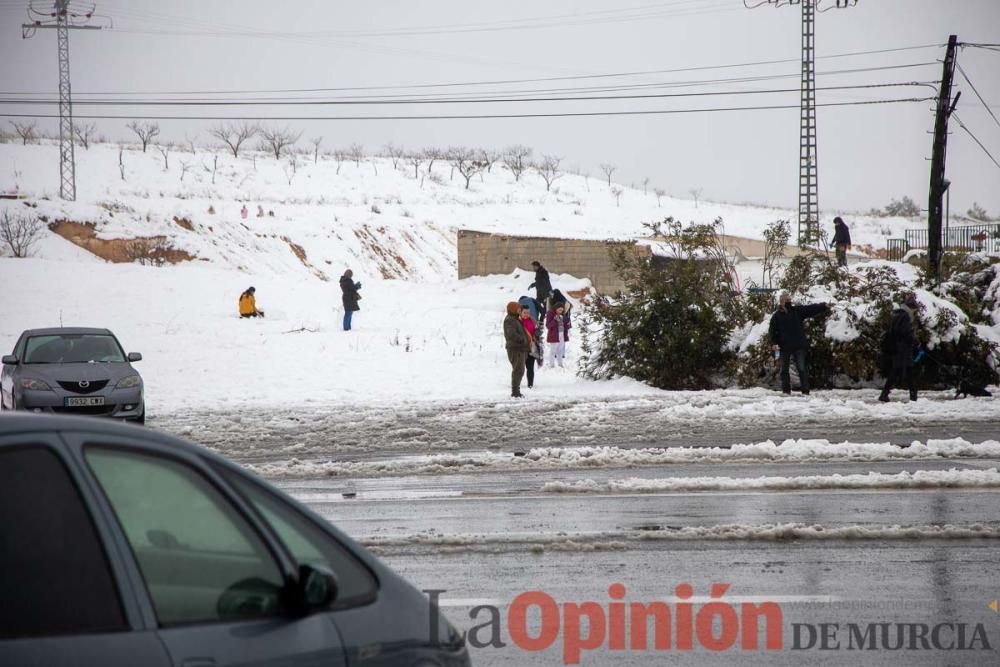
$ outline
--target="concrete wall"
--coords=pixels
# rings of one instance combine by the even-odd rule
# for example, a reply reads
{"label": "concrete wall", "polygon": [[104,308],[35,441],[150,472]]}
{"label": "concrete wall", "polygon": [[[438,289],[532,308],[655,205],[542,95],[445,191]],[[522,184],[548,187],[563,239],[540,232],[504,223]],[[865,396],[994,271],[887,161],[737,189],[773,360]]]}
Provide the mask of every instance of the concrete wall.
{"label": "concrete wall", "polygon": [[[509,273],[516,268],[531,270],[531,262],[537,260],[552,274],[563,273],[582,278],[589,278],[596,289],[604,293],[610,293],[624,288],[624,283],[614,270],[608,250],[617,243],[605,241],[500,235],[464,230],[459,230],[458,235],[458,275],[460,279],[472,276]],[[623,243],[637,253],[649,255],[649,247]]]}

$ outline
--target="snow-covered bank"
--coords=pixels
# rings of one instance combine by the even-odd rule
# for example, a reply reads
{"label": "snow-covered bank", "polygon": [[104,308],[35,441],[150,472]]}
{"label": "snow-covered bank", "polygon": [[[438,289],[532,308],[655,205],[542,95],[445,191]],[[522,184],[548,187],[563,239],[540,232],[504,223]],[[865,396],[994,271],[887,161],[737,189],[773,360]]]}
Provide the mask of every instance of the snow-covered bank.
{"label": "snow-covered bank", "polygon": [[[62,325],[109,327],[128,350],[144,353],[138,368],[145,380],[148,413],[288,405],[393,403],[403,400],[482,399],[509,396],[510,371],[501,328],[505,304],[527,293],[533,275],[527,272],[441,283],[418,283],[372,279],[359,269],[354,276],[363,283],[361,307],[351,332],[343,332],[341,294],[337,284],[261,272],[248,274],[196,265],[161,268],[133,265],[27,259],[0,259],[0,284],[5,286],[0,315],[0,348],[9,353],[23,329]],[[576,377],[572,370],[544,368],[538,374],[548,391],[559,397],[651,394],[655,391],[630,380],[597,383]],[[237,313],[237,298],[250,284],[256,287],[258,305],[268,316],[261,320],[241,320]],[[568,291],[588,284],[568,276],[553,275],[553,283]],[[569,356],[576,356],[576,339],[571,336]]]}
{"label": "snow-covered bank", "polygon": [[553,493],[656,493],[710,491],[777,491],[859,489],[994,488],[1000,487],[1000,472],[995,468],[984,470],[960,470],[953,468],[945,471],[933,470],[904,471],[896,474],[870,472],[866,474],[790,476],[774,476],[749,478],[717,477],[684,477],[653,479],[636,478],[616,479],[600,482],[588,479],[571,482],[549,482],[543,485],[542,491]]}
{"label": "snow-covered bank", "polygon": [[378,554],[398,554],[431,550],[437,553],[490,553],[564,551],[614,551],[638,548],[643,543],[679,541],[755,541],[766,542],[800,540],[804,541],[901,540],[939,540],[1000,539],[1000,528],[980,524],[958,525],[888,525],[884,526],[854,525],[827,527],[819,524],[782,523],[778,524],[731,524],[646,530],[606,531],[583,533],[564,532],[558,533],[461,534],[443,535],[424,533],[405,536],[380,538],[376,537],[362,538],[360,542]]}
{"label": "snow-covered bank", "polygon": [[[976,444],[958,438],[949,440],[930,440],[925,443],[915,442],[905,449],[888,443],[832,443],[827,440],[790,440],[777,444],[772,441],[728,447],[680,447],[635,449],[615,447],[555,447],[530,449],[521,456],[489,451],[402,457],[380,460],[311,462],[295,458],[278,462],[254,464],[247,467],[260,475],[271,478],[370,477],[503,471],[508,470],[622,468],[692,463],[881,461],[1000,457],[1000,441],[989,441]],[[580,488],[564,489],[553,486],[550,490],[586,491],[599,489]],[[681,483],[691,483],[691,478],[684,478]]]}

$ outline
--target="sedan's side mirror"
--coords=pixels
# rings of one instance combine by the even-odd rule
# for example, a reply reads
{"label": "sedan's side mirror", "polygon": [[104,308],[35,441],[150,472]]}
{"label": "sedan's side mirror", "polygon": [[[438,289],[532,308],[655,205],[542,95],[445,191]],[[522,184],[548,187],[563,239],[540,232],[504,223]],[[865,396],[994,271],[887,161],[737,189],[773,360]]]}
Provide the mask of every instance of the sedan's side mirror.
{"label": "sedan's side mirror", "polygon": [[134,352],[130,352],[127,356],[128,362],[136,362],[141,361],[143,357],[141,353]]}
{"label": "sedan's side mirror", "polygon": [[2,364],[7,365],[17,365],[19,362],[18,358],[14,355],[4,355],[2,358]]}
{"label": "sedan's side mirror", "polygon": [[326,608],[336,599],[338,592],[338,585],[335,575],[329,570],[320,566],[304,564],[299,566],[299,575],[296,584],[296,596],[298,604],[301,610],[306,613]]}

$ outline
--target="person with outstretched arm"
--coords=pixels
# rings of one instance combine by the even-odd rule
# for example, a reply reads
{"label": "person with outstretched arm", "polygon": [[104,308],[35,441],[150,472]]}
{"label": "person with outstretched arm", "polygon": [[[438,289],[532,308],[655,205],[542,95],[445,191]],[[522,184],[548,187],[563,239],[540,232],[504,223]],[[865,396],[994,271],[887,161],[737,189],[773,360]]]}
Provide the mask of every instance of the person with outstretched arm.
{"label": "person with outstretched arm", "polygon": [[552,287],[548,271],[536,260],[532,262],[532,266],[535,270],[535,281],[529,285],[528,289],[536,289],[536,299],[540,313],[540,317],[544,319],[547,308],[547,300],[552,291]]}
{"label": "person with outstretched arm", "polygon": [[769,326],[769,336],[772,344],[779,354],[781,387],[784,394],[791,394],[790,369],[790,362],[794,362],[800,378],[800,390],[804,396],[810,393],[806,360],[807,341],[803,325],[803,320],[825,314],[829,311],[829,305],[825,303],[805,305],[793,305],[791,296],[786,290],[779,295],[779,306],[771,318]]}

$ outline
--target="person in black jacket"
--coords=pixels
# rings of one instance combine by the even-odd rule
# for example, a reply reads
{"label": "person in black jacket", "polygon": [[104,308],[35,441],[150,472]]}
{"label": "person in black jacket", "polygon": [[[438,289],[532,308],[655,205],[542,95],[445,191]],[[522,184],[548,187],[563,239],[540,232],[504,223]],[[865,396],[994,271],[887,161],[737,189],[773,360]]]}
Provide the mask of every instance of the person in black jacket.
{"label": "person in black jacket", "polygon": [[851,239],[849,230],[846,224],[840,216],[834,217],[834,224],[835,230],[833,240],[835,248],[838,266],[847,266],[847,250],[851,249]]}
{"label": "person in black jacket", "polygon": [[791,303],[791,296],[786,292],[782,292],[779,297],[779,307],[771,318],[769,326],[769,336],[772,343],[779,352],[781,385],[783,393],[790,394],[791,390],[789,361],[794,361],[800,378],[800,387],[802,394],[806,395],[810,393],[805,355],[807,342],[802,320],[828,313],[829,305],[824,303],[798,306]]}
{"label": "person in black jacket", "polygon": [[361,298],[359,291],[362,283],[353,281],[353,271],[348,268],[340,279],[340,286],[342,290],[343,296],[344,315],[343,320],[343,328],[346,332],[351,330],[352,318],[353,312],[360,310],[358,302]]}
{"label": "person in black jacket", "polygon": [[528,289],[536,288],[536,300],[540,314],[540,318],[544,323],[545,314],[547,307],[547,300],[552,291],[552,287],[548,271],[537,261],[533,261],[532,266],[535,270],[535,281],[529,285]]}
{"label": "person in black jacket", "polygon": [[904,302],[894,309],[890,323],[882,343],[883,365],[887,373],[886,381],[878,400],[882,402],[889,402],[889,392],[902,381],[906,381],[911,401],[917,401],[916,377],[914,371],[914,360],[917,342],[914,331],[916,320],[915,316],[918,305],[915,293],[909,292],[904,297]]}

